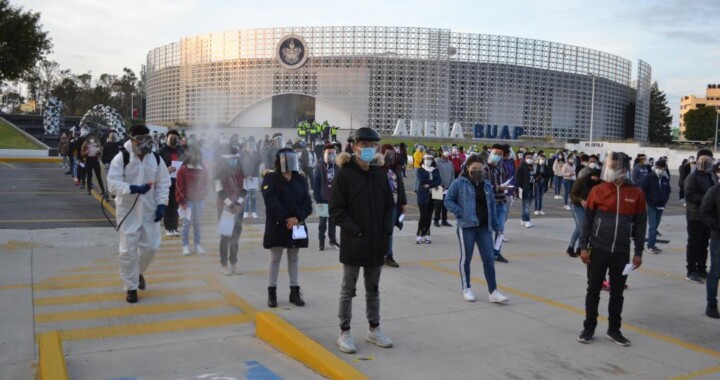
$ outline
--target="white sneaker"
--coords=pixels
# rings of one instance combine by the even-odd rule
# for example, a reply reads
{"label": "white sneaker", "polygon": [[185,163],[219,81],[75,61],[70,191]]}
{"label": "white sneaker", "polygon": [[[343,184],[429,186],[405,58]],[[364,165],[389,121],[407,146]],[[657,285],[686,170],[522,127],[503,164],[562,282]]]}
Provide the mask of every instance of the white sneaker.
{"label": "white sneaker", "polygon": [[540,212],[539,210],[539,214],[541,215],[545,215],[545,212],[541,210]]}
{"label": "white sneaker", "polygon": [[347,331],[342,331],[337,341],[338,346],[340,351],[346,353],[355,353],[357,350],[352,337],[349,330]]}
{"label": "white sneaker", "polygon": [[534,226],[533,225],[530,221],[526,222],[525,221],[524,225],[526,228],[530,228]]}
{"label": "white sneaker", "polygon": [[174,236],[173,235],[172,231],[168,230],[165,230],[165,235],[168,237]]}
{"label": "white sneaker", "polygon": [[222,265],[220,270],[222,274],[227,275],[227,276],[232,275],[232,273],[230,269],[227,265]]}
{"label": "white sneaker", "polygon": [[252,217],[253,219],[257,219],[258,218],[258,214],[256,212],[252,212]]}
{"label": "white sneaker", "polygon": [[474,294],[471,289],[472,288],[468,288],[464,290],[463,291],[463,296],[466,301],[471,302],[475,302],[476,300],[476,298]]}
{"label": "white sneaker", "polygon": [[556,195],[555,194],[554,199],[561,199],[560,196]]}
{"label": "white sneaker", "polygon": [[520,224],[521,226],[525,226],[525,222],[522,220],[520,220]]}
{"label": "white sneaker", "polygon": [[534,210],[534,215],[540,215],[540,213],[537,209],[535,212]]}
{"label": "white sneaker", "polygon": [[189,256],[191,253],[189,246],[183,246],[182,254],[185,256]]}
{"label": "white sneaker", "polygon": [[423,242],[423,238],[421,236],[417,236],[416,239],[416,244],[422,244]]}
{"label": "white sneaker", "polygon": [[369,329],[365,337],[366,341],[374,344],[380,347],[386,348],[390,348],[393,344],[390,338],[385,335],[379,326],[373,329]]}
{"label": "white sneaker", "polygon": [[503,242],[509,242],[509,240],[504,234],[503,237]]}
{"label": "white sneaker", "polygon": [[206,252],[200,244],[199,244],[195,246],[195,252],[200,255],[205,255],[206,253]]}
{"label": "white sneaker", "polygon": [[239,268],[238,268],[236,264],[231,264],[230,269],[231,270],[233,274],[237,274],[237,275],[241,274],[241,272]]}
{"label": "white sneaker", "polygon": [[571,210],[571,207],[569,205],[565,205],[564,208],[566,210]]}
{"label": "white sneaker", "polygon": [[508,301],[508,298],[502,294],[496,289],[497,290],[494,290],[492,294],[489,295],[489,301],[495,303],[503,303]]}
{"label": "white sneaker", "polygon": [[247,218],[249,215],[249,213],[248,212],[244,212],[243,214],[243,218]]}
{"label": "white sneaker", "polygon": [[432,242],[431,237],[429,236],[425,236],[424,240],[425,244],[431,244]]}

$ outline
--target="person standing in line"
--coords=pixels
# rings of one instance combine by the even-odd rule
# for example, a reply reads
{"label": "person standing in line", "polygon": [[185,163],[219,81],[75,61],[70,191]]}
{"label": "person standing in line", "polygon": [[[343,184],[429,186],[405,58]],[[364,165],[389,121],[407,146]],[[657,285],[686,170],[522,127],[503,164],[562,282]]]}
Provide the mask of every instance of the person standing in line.
{"label": "person standing in line", "polygon": [[547,164],[544,154],[540,154],[537,158],[537,165],[535,165],[533,173],[535,184],[534,192],[535,196],[535,204],[534,215],[545,215],[543,208],[543,199],[544,195],[547,190],[547,186],[553,175],[551,168]]}
{"label": "person standing in line", "polygon": [[[398,162],[398,154],[391,145],[387,144],[381,147],[381,152],[384,157],[384,161],[382,169],[387,175],[390,189],[392,193],[395,206],[392,209],[392,220],[394,225],[402,230],[403,222],[399,219],[400,215],[404,215],[405,208],[407,201],[401,166]],[[388,238],[388,249],[385,258],[385,265],[395,268],[399,268],[399,264],[394,260],[393,243],[393,238],[394,226]]]}
{"label": "person standing in line", "polygon": [[[312,202],[308,188],[308,179],[301,173],[298,155],[291,148],[283,148],[276,153],[274,170],[264,175],[261,189],[266,209],[265,233],[263,240],[263,247],[270,250],[271,256],[269,271],[268,300],[268,306],[272,308],[277,307],[277,283],[283,251],[287,250],[288,271],[290,280],[290,289],[289,302],[299,306],[305,305],[299,284],[299,249],[308,247],[307,227],[304,222],[312,212]],[[305,233],[304,238],[301,231]]]}
{"label": "person standing in line", "polygon": [[[59,154],[62,158],[62,169],[70,169],[69,151],[69,137],[67,132],[62,132],[58,147]],[[69,175],[69,172],[64,173]]]}
{"label": "person standing in line", "polygon": [[98,185],[101,191],[102,197],[107,197],[101,172],[99,157],[101,154],[101,146],[94,135],[90,135],[82,146],[81,149],[82,153],[81,154],[84,159],[86,176],[87,190],[88,195],[91,195],[93,171],[97,179]]}
{"label": "person standing in line", "polygon": [[176,176],[173,176],[172,173],[177,172],[177,168],[171,165],[173,161],[178,162],[183,160],[184,150],[179,144],[180,138],[179,133],[175,130],[170,130],[167,135],[167,142],[160,151],[159,154],[171,174],[171,183],[168,206],[164,218],[164,224],[166,236],[180,236],[178,229],[178,204],[175,195],[177,184]]}
{"label": "person standing in line", "polygon": [[593,187],[586,202],[585,217],[580,240],[581,259],[587,266],[587,274],[586,315],[582,331],[578,338],[579,342],[587,344],[592,342],[597,323],[599,301],[603,282],[608,272],[610,277],[609,324],[606,336],[618,345],[628,346],[632,343],[621,332],[621,315],[624,301],[623,294],[627,276],[623,274],[626,266],[630,261],[631,242],[634,241],[634,255],[632,259],[632,267],[637,270],[641,265],[647,224],[646,201],[641,189],[626,180],[626,176],[630,170],[630,158],[622,152],[608,152],[601,176],[604,182]]}
{"label": "person standing in line", "polygon": [[586,161],[586,166],[581,169],[578,173],[577,177],[578,181],[581,177],[586,177],[588,173],[592,171],[600,168],[598,163],[598,159],[597,155],[589,155]]}
{"label": "person standing in line", "polygon": [[570,193],[571,203],[571,210],[575,224],[575,228],[571,236],[569,244],[566,252],[570,257],[577,258],[580,254],[579,240],[585,220],[585,214],[584,210],[586,205],[586,201],[591,189],[601,181],[600,177],[601,171],[597,169],[593,169],[581,177],[576,180]]}
{"label": "person standing in line", "polygon": [[480,155],[472,155],[467,160],[464,172],[451,184],[444,202],[446,206],[457,218],[457,232],[460,249],[460,259],[459,266],[463,296],[466,301],[473,302],[477,300],[471,289],[470,278],[470,268],[474,247],[477,245],[483,264],[484,273],[488,288],[490,302],[497,303],[505,303],[509,299],[497,290],[494,262],[493,239],[493,232],[499,231],[499,224],[496,212],[496,203],[492,184],[485,177],[485,165]]}
{"label": "person standing in line", "polygon": [[190,228],[193,227],[194,252],[200,255],[207,254],[201,244],[201,223],[204,212],[205,204],[208,191],[208,171],[203,167],[202,160],[202,153],[198,147],[190,147],[185,153],[185,159],[178,171],[177,178],[175,195],[179,207],[186,211],[190,209],[190,219],[183,218],[182,242],[183,248],[182,253],[185,257],[191,254],[189,243]]}
{"label": "person standing in line", "polygon": [[646,155],[641,153],[636,157],[632,173],[632,181],[638,186],[642,186],[645,177],[650,174],[650,170],[646,164]]}
{"label": "person standing in line", "polygon": [[524,155],[524,161],[516,170],[515,177],[514,179],[516,188],[521,189],[522,206],[521,224],[527,228],[531,228],[532,224],[530,220],[530,203],[534,198],[533,189],[534,191],[535,179],[533,173],[535,169],[534,166],[533,154],[527,151]]}
{"label": "person standing in line", "polygon": [[107,136],[106,141],[103,145],[102,148],[101,162],[106,173],[109,169],[112,160],[120,151],[122,147],[122,143],[120,140],[118,133],[114,131],[110,131]]}
{"label": "person standing in line", "polygon": [[247,197],[245,201],[245,207],[243,213],[243,218],[250,216],[254,219],[258,219],[257,208],[257,197],[259,185],[260,170],[260,166],[262,162],[260,155],[257,150],[254,141],[249,141],[243,146],[240,158],[243,173],[245,176],[245,182],[244,187],[247,191]]}
{"label": "person standing in line", "polygon": [[[492,145],[487,167],[488,179],[493,187],[493,192],[496,203],[496,214],[498,221],[498,227],[495,239],[499,236],[504,234],[504,229],[507,213],[509,212],[506,201],[508,186],[503,184],[508,180],[506,175],[505,168],[501,161],[503,158],[503,146],[499,144]],[[494,250],[495,260],[504,263],[508,263],[508,260],[502,255],[500,250]]]}
{"label": "person standing in line", "polygon": [[706,296],[707,304],[705,314],[709,317],[715,319],[720,319],[720,314],[717,301],[718,285],[720,277],[720,185],[715,185],[709,189],[703,199],[700,209],[700,215],[702,220],[708,227],[711,231],[710,250],[710,268],[706,282]]}
{"label": "person standing in line", "polygon": [[116,215],[120,235],[119,254],[120,272],[126,292],[126,302],[135,304],[138,300],[138,289],[144,290],[146,286],[144,276],[161,242],[159,222],[162,218],[168,201],[169,189],[171,182],[167,169],[152,152],[152,141],[147,127],[143,125],[133,125],[129,131],[131,138],[124,145],[126,153],[118,154],[113,158],[108,175],[109,190],[115,195]]}
{"label": "person standing in line", "polygon": [[451,145],[451,150],[449,160],[452,164],[454,172],[454,177],[452,178],[457,178],[458,175],[460,175],[461,169],[464,162],[461,157],[459,150],[456,144]]}
{"label": "person standing in line", "polygon": [[432,244],[430,234],[433,206],[433,200],[431,196],[432,189],[441,185],[442,181],[441,177],[437,171],[435,161],[433,156],[429,154],[424,156],[422,166],[418,169],[416,173],[418,180],[417,203],[420,213],[420,218],[416,235],[416,244]]}
{"label": "person standing in line", "polygon": [[553,179],[554,195],[554,199],[562,199],[562,196],[560,194],[562,186],[563,176],[563,169],[565,162],[564,157],[560,152],[555,159],[552,167],[554,176]]}
{"label": "person standing in line", "polygon": [[687,176],[684,182],[684,192],[686,205],[687,234],[686,267],[687,273],[685,278],[691,282],[702,284],[708,274],[706,265],[708,254],[708,247],[710,236],[710,230],[700,217],[699,211],[703,198],[709,189],[718,183],[717,177],[713,171],[713,152],[707,149],[701,149],[697,155],[696,169]]}
{"label": "person standing in line", "polygon": [[419,185],[419,181],[418,172],[422,166],[426,150],[425,147],[419,144],[416,144],[415,152],[413,154],[413,166],[415,173],[414,192],[418,192]]}
{"label": "person standing in line", "polygon": [[341,169],[334,179],[330,205],[330,214],[341,228],[341,238],[343,243],[340,250],[340,261],[343,265],[343,277],[340,295],[339,308],[340,332],[337,342],[340,351],[346,353],[355,353],[357,350],[350,331],[352,315],[352,299],[356,294],[356,286],[361,267],[363,271],[366,296],[366,311],[369,327],[365,340],[380,347],[387,348],[392,347],[393,342],[380,328],[380,297],[379,286],[381,273],[394,223],[393,216],[394,201],[386,172],[382,170],[383,156],[377,153],[381,138],[377,131],[368,127],[362,127],[354,131],[353,155],[343,153],[338,156],[337,162]]}
{"label": "person standing in line", "polygon": [[[333,144],[327,143],[324,148],[322,161],[318,161],[314,170],[313,185],[313,196],[316,204],[327,206],[329,211],[328,204],[331,198],[332,189],[332,185],[335,175],[339,172],[339,168],[335,162],[337,153]],[[319,216],[318,234],[319,242],[319,251],[325,251],[325,236],[327,231],[330,247],[339,249],[340,247],[336,237],[336,228],[335,221],[329,216]]]}
{"label": "person standing in line", "polygon": [[689,156],[688,159],[684,160],[682,164],[679,168],[679,198],[683,203],[684,208],[686,205],[684,193],[684,182],[688,175],[696,169],[696,162],[694,156]]}
{"label": "person standing in line", "polygon": [[407,175],[406,174],[406,170],[408,162],[407,151],[407,147],[405,143],[403,142],[402,141],[399,145],[399,149],[397,153],[399,154],[399,159],[398,163],[400,166],[402,170],[403,177],[404,179]]}
{"label": "person standing in line", "polygon": [[645,177],[641,187],[646,197],[648,218],[648,236],[647,249],[649,253],[658,254],[663,251],[656,246],[657,230],[660,224],[664,209],[669,199],[671,193],[670,180],[666,174],[667,166],[667,162],[663,160],[658,160],[655,164],[653,171]]}
{"label": "person standing in line", "polygon": [[435,200],[434,205],[434,227],[452,227],[452,225],[447,221],[448,211],[444,204],[445,195],[456,176],[454,169],[454,163],[448,159],[449,153],[441,148],[438,152],[438,158],[436,162],[437,171],[441,178],[444,192],[443,200]]}
{"label": "person standing in line", "polygon": [[574,157],[570,154],[567,161],[563,166],[562,170],[564,194],[563,198],[564,202],[564,207],[567,211],[571,209],[568,201],[569,195],[576,178],[575,165],[575,161]]}
{"label": "person standing in line", "polygon": [[244,178],[238,154],[232,154],[220,158],[216,161],[214,185],[214,189],[217,194],[216,208],[218,213],[218,220],[222,219],[222,212],[227,211],[233,214],[233,228],[230,235],[220,235],[219,253],[221,266],[220,270],[223,275],[242,274],[237,266],[239,246],[239,240],[242,232],[243,216],[243,209],[245,204],[246,194],[246,190],[243,189]]}

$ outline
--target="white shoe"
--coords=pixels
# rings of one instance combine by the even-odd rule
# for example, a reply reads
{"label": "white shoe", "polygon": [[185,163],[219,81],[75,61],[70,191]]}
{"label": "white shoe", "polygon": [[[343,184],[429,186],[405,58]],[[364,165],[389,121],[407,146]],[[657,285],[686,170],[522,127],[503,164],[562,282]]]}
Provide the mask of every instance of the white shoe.
{"label": "white shoe", "polygon": [[390,348],[393,344],[390,338],[385,335],[379,326],[373,329],[369,329],[365,337],[366,341],[374,344],[380,347],[386,348]]}
{"label": "white shoe", "polygon": [[252,217],[253,219],[257,219],[258,218],[258,214],[256,212],[252,212]]}
{"label": "white shoe", "polygon": [[565,205],[564,208],[566,210],[571,210],[571,207],[569,205]]}
{"label": "white shoe", "polygon": [[432,242],[431,237],[429,236],[425,236],[424,240],[425,244],[431,244]]}
{"label": "white shoe", "polygon": [[173,236],[173,232],[169,230],[165,230],[165,234],[168,238],[169,237]]}
{"label": "white shoe", "polygon": [[562,199],[557,195],[556,196],[555,194],[554,199]]}
{"label": "white shoe", "polygon": [[419,236],[417,236],[416,239],[416,244],[422,244],[423,242],[423,238]]}
{"label": "white shoe", "polygon": [[182,254],[185,256],[189,256],[191,253],[189,246],[183,246]]}
{"label": "white shoe", "polygon": [[534,215],[540,215],[540,211],[536,210],[535,212],[534,210]]}
{"label": "white shoe", "polygon": [[463,296],[466,301],[471,302],[475,302],[476,300],[476,298],[474,294],[471,289],[472,288],[468,288],[464,290],[463,291]]}
{"label": "white shoe", "polygon": [[244,212],[243,214],[243,218],[248,218],[249,214],[248,212]]}
{"label": "white shoe", "polygon": [[545,215],[545,212],[541,210],[540,212],[539,210],[539,214],[541,215]]}
{"label": "white shoe", "polygon": [[346,353],[355,353],[357,350],[352,337],[349,330],[347,331],[342,331],[337,341],[338,346],[340,351]]}
{"label": "white shoe", "polygon": [[686,207],[686,203],[684,201],[683,203],[683,207]]}
{"label": "white shoe", "polygon": [[534,226],[533,225],[530,221],[526,222],[525,221],[524,225],[526,228],[530,228]]}
{"label": "white shoe", "polygon": [[241,272],[239,268],[238,268],[236,264],[231,264],[230,269],[233,274],[237,274],[237,275],[241,274]]}
{"label": "white shoe", "polygon": [[232,275],[232,271],[228,267],[227,265],[222,265],[220,270],[222,274],[227,275],[227,276]]}
{"label": "white shoe", "polygon": [[522,220],[520,220],[520,222],[521,226],[525,226],[525,222]]}
{"label": "white shoe", "polygon": [[197,244],[195,247],[195,252],[200,255],[205,255],[206,253],[206,252],[200,244]]}
{"label": "white shoe", "polygon": [[509,240],[504,234],[503,237],[503,242],[509,242]]}
{"label": "white shoe", "polygon": [[508,301],[509,299],[505,296],[502,294],[496,289],[497,290],[494,290],[492,294],[489,295],[489,301],[495,303],[503,303]]}

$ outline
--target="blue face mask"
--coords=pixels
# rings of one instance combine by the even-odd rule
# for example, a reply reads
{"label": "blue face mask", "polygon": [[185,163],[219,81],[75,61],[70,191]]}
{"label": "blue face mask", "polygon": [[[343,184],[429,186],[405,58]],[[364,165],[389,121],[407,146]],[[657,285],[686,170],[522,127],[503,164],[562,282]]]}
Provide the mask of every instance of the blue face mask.
{"label": "blue face mask", "polygon": [[501,158],[499,155],[492,153],[490,156],[491,161],[496,164],[500,162]]}
{"label": "blue face mask", "polygon": [[371,162],[374,157],[376,149],[373,147],[362,147],[360,157],[363,161],[367,162]]}

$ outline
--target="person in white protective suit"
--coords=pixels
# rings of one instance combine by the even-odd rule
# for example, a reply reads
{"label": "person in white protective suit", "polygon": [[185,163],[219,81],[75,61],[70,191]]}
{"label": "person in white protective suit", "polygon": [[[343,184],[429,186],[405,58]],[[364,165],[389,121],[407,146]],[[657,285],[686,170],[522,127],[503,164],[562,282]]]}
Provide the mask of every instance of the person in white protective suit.
{"label": "person in white protective suit", "polygon": [[162,219],[168,200],[171,181],[167,167],[152,150],[153,142],[146,125],[135,125],[129,129],[130,139],[124,145],[125,152],[121,151],[112,160],[107,178],[110,192],[116,196],[116,217],[119,224],[119,252],[120,272],[127,295],[126,301],[133,304],[138,301],[138,289],[145,290],[145,280],[142,274],[146,272],[161,242],[160,224],[158,222]]}

